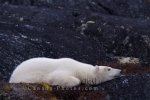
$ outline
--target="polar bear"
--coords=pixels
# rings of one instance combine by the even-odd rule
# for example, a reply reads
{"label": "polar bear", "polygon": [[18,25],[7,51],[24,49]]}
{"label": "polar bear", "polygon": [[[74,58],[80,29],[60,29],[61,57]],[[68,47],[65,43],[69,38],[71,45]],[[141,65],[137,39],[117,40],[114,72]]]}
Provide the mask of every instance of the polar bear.
{"label": "polar bear", "polygon": [[121,70],[112,68],[107,66],[95,66],[88,64],[80,62],[70,58],[65,58],[55,59],[40,57],[42,58],[33,58],[25,61],[18,66],[16,68],[12,74],[10,79],[9,82],[10,83],[47,83],[51,85],[57,85],[65,87],[71,87],[79,85],[81,83],[83,83],[91,85],[95,85],[106,81],[111,80],[115,78],[120,75]]}

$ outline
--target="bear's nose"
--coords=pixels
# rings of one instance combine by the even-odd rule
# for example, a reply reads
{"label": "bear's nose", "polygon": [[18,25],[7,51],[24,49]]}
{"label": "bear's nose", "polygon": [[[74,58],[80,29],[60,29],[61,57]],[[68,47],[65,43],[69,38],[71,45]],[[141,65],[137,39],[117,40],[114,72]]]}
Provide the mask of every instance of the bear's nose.
{"label": "bear's nose", "polygon": [[121,69],[120,74],[121,76],[125,76],[125,73],[124,72],[126,71],[122,70]]}
{"label": "bear's nose", "polygon": [[122,71],[119,73],[124,74],[126,73],[126,69],[122,69],[124,70],[120,70]]}
{"label": "bear's nose", "polygon": [[121,69],[120,74],[123,74],[123,70],[122,71]]}

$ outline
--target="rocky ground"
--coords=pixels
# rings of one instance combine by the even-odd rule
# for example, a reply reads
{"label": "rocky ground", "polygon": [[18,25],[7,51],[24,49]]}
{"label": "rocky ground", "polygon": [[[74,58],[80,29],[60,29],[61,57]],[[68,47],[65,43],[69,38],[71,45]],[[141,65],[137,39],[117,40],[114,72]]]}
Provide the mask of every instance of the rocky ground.
{"label": "rocky ground", "polygon": [[[101,65],[110,65],[114,67],[120,68],[125,71],[125,76],[119,79],[113,80],[104,84],[97,86],[99,92],[81,92],[79,97],[78,95],[75,99],[84,100],[91,97],[88,95],[96,95],[101,97],[101,99],[112,100],[150,100],[150,94],[149,82],[150,75],[149,73],[150,56],[150,0],[84,0],[63,0],[59,1],[55,0],[0,0],[0,80],[6,83],[15,67],[24,60],[35,57],[48,57],[52,58],[69,57],[73,58],[82,62],[89,63],[94,65],[98,64]],[[126,64],[120,65],[118,61],[119,57],[130,57],[139,59],[138,64],[132,64],[130,65]],[[7,97],[12,94],[16,96],[18,94],[13,90],[7,93]],[[1,98],[5,97],[5,90],[4,93],[0,92]],[[53,93],[60,99],[59,93]],[[20,95],[27,95],[24,92]],[[17,87],[15,84],[15,86],[10,84],[10,86]],[[71,97],[67,97],[69,100],[71,100]],[[65,97],[62,99],[67,100]]]}

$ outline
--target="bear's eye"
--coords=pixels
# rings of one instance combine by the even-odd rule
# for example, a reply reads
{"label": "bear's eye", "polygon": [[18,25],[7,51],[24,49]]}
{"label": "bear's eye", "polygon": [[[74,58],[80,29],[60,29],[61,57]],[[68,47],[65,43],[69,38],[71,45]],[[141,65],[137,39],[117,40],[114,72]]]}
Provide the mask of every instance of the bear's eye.
{"label": "bear's eye", "polygon": [[109,72],[111,69],[108,69]]}

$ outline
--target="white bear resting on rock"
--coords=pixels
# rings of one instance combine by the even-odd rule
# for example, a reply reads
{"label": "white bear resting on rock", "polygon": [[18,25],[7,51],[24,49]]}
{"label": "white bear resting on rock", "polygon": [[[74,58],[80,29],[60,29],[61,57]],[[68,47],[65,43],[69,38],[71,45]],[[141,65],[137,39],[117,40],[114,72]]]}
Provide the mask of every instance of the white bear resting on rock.
{"label": "white bear resting on rock", "polygon": [[32,58],[22,63],[15,69],[10,78],[9,83],[47,83],[51,85],[57,85],[65,87],[71,87],[79,85],[81,83],[83,83],[93,85],[101,83],[112,79],[116,78],[116,76],[120,76],[120,74],[121,70],[112,68],[107,66],[95,66],[77,61],[70,58],[50,59],[52,58]]}

